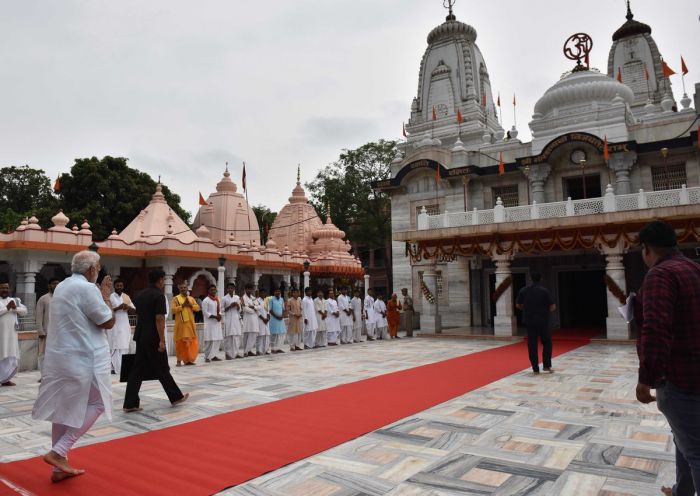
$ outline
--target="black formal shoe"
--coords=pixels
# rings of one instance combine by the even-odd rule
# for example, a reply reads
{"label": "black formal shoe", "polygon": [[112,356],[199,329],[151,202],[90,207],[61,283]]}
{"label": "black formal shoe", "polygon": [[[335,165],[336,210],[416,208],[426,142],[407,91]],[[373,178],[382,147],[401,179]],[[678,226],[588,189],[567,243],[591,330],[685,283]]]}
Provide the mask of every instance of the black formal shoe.
{"label": "black formal shoe", "polygon": [[222,361],[221,359],[215,356],[215,357],[212,358],[211,361]]}

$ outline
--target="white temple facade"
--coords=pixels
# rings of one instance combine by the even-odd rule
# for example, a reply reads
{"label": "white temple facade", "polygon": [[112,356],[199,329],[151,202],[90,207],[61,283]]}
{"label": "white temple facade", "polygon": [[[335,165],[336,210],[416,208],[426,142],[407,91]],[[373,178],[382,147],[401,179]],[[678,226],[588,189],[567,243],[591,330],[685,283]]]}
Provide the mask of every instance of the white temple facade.
{"label": "white temple facade", "polygon": [[[636,21],[628,9],[627,20],[614,34],[606,73],[580,63],[560,78],[542,82],[551,85],[536,103],[529,126],[533,140],[523,143],[515,126],[505,134],[497,120],[486,62],[476,44],[476,29],[460,21],[452,14],[428,35],[428,45],[420,64],[418,91],[412,103],[406,139],[392,165],[390,178],[374,185],[391,196],[392,213],[394,290],[407,286],[421,312],[421,329],[458,328],[479,334],[515,335],[521,322],[513,300],[533,271],[540,272],[559,304],[551,325],[558,328],[591,327],[612,339],[628,339],[634,332],[615,310],[627,292],[638,288],[644,272],[640,256],[635,252],[637,231],[650,220],[665,219],[676,227],[685,252],[696,259],[700,221],[700,149],[698,145],[698,113],[686,94],[676,103],[669,78],[664,76],[661,55],[648,25]],[[694,85],[697,103],[700,84]]]}

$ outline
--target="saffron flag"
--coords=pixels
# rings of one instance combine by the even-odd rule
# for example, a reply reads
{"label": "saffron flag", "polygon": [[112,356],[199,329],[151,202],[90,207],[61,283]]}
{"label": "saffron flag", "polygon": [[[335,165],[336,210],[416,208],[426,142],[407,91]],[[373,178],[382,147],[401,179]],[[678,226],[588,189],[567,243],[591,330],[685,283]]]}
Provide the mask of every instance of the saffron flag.
{"label": "saffron flag", "polygon": [[61,182],[60,175],[58,175],[53,187],[53,190],[55,194],[59,194],[61,190]]}
{"label": "saffron flag", "polygon": [[433,106],[432,111],[432,120],[435,121],[437,120],[437,114],[435,106]]}
{"label": "saffron flag", "polygon": [[682,56],[681,57],[681,66],[682,74],[685,75],[689,72],[686,64]]}
{"label": "saffron flag", "polygon": [[605,136],[604,140],[603,157],[606,162],[609,161],[609,148],[608,143],[607,136]]}
{"label": "saffron flag", "polygon": [[500,93],[498,93],[497,102],[497,106],[500,107],[501,107]]}
{"label": "saffron flag", "polygon": [[514,93],[513,100],[513,106],[516,106],[516,97]]}
{"label": "saffron flag", "polygon": [[646,64],[644,64],[644,70],[645,78],[648,82],[650,78],[648,70]]}
{"label": "saffron flag", "polygon": [[402,129],[403,137],[406,138],[407,136],[406,127],[405,129],[405,124],[402,124]]}
{"label": "saffron flag", "polygon": [[503,161],[502,152],[500,152],[499,156],[498,171],[498,175],[500,176],[504,175],[505,171],[504,163]]}
{"label": "saffron flag", "polygon": [[440,169],[440,165],[438,164],[436,164],[436,185],[439,185],[441,181]]}
{"label": "saffron flag", "polygon": [[457,114],[457,123],[459,124],[463,123],[463,117],[461,113],[461,110],[458,109]]}
{"label": "saffron flag", "polygon": [[202,206],[207,206],[208,204],[200,192],[199,195],[199,205]]}
{"label": "saffron flag", "polygon": [[676,74],[676,72],[671,69],[666,62],[662,60],[662,65],[663,73],[664,77],[669,77]]}
{"label": "saffron flag", "polygon": [[618,82],[622,83],[622,79],[621,68],[618,67],[617,78],[616,78]]}
{"label": "saffron flag", "polygon": [[482,105],[485,109],[487,102],[487,101],[485,93],[483,94],[482,95]]}
{"label": "saffron flag", "polygon": [[243,163],[242,180],[242,184],[243,190],[247,192],[246,177],[246,165],[244,161]]}

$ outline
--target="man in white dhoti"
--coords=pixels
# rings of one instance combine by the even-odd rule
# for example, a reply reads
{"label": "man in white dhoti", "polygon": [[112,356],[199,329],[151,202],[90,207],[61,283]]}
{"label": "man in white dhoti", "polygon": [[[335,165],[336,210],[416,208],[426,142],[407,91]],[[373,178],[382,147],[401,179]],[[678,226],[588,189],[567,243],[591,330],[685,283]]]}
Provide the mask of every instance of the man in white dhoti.
{"label": "man in white dhoti", "polygon": [[240,313],[240,297],[235,294],[235,286],[232,282],[227,285],[227,293],[222,299],[222,304],[224,311],[224,327],[223,331],[225,356],[226,360],[242,357],[240,348],[240,344],[242,331]]}
{"label": "man in white dhoti", "polygon": [[304,349],[310,349],[315,346],[316,336],[318,328],[318,321],[314,304],[312,297],[312,291],[310,287],[306,287],[305,290],[305,296],[302,301],[303,332]]}
{"label": "man in white dhoti", "polygon": [[217,355],[219,351],[223,337],[221,307],[221,303],[217,295],[217,288],[215,284],[211,284],[208,290],[208,295],[202,302],[201,306],[204,322],[204,346],[205,362],[218,361],[222,361]]}
{"label": "man in white dhoti", "polygon": [[267,296],[267,291],[260,288],[256,302],[256,309],[258,316],[258,334],[256,346],[257,354],[260,355],[271,353],[270,348],[270,334],[269,325],[270,317],[268,308],[268,304],[266,300]]}
{"label": "man in white dhoti", "polygon": [[124,282],[120,279],[114,280],[114,292],[110,296],[110,305],[114,312],[115,319],[115,323],[112,329],[107,332],[107,336],[110,347],[112,370],[116,375],[120,375],[121,367],[122,355],[129,353],[129,346],[132,339],[131,327],[128,314],[129,310],[135,311],[135,308],[129,296],[124,291]]}
{"label": "man in white dhoti", "polygon": [[375,302],[374,293],[373,289],[368,289],[367,294],[364,300],[364,311],[365,323],[367,334],[367,340],[371,341],[375,340],[376,326],[377,316],[375,310]]}
{"label": "man in white dhoti", "polygon": [[381,339],[385,340],[390,338],[388,331],[387,310],[386,305],[381,294],[377,298],[374,304],[376,328],[376,335],[377,339]]}
{"label": "man in white dhoti", "polygon": [[352,314],[353,328],[352,326],[353,334],[353,338],[354,342],[362,342],[362,336],[363,324],[365,320],[364,315],[362,308],[362,300],[360,297],[360,291],[355,289],[351,303]]}
{"label": "man in white dhoti", "polygon": [[110,368],[110,353],[105,331],[111,329],[114,323],[112,310],[101,294],[95,283],[100,270],[99,255],[91,251],[82,251],[74,255],[71,266],[72,276],[64,281],[56,288],[51,308],[42,381],[31,417],[36,420],[48,420],[52,422],[52,448],[43,458],[45,462],[53,466],[52,481],[57,482],[85,472],[69,465],[68,452],[79,438],[88,431],[103,411],[111,421],[112,414],[112,398]]}
{"label": "man in white dhoti", "polygon": [[15,383],[11,381],[18,371],[20,353],[19,348],[18,334],[17,332],[19,325],[18,317],[27,315],[27,308],[21,302],[19,298],[11,298],[9,283],[6,278],[0,281],[0,385],[5,386],[15,386]]}
{"label": "man in white dhoti", "polygon": [[333,289],[329,289],[328,294],[328,299],[326,300],[328,316],[327,319],[327,336],[328,344],[333,346],[337,345],[341,330],[340,323],[340,313],[337,302],[335,298],[335,293]]}
{"label": "man in white dhoti", "polygon": [[258,318],[258,314],[256,309],[257,301],[253,293],[253,284],[246,284],[245,288],[245,292],[241,299],[243,341],[242,345],[243,351],[243,356],[256,356],[255,350],[259,329]]}
{"label": "man in white dhoti", "polygon": [[318,330],[317,328],[315,347],[326,347],[328,344],[327,334],[328,328],[327,318],[328,320],[328,307],[322,290],[318,290],[316,299],[314,299],[314,304],[318,325]]}
{"label": "man in white dhoti", "polygon": [[[41,374],[43,367],[43,363],[45,352],[47,331],[49,326],[49,311],[55,289],[59,282],[59,280],[55,278],[51,278],[48,283],[48,292],[40,297],[35,308],[35,319],[37,328],[38,340],[38,367]],[[40,378],[38,382],[42,382]]]}
{"label": "man in white dhoti", "polygon": [[348,292],[346,287],[341,287],[341,293],[337,299],[338,308],[340,313],[339,323],[341,328],[340,341],[343,344],[348,344],[353,342],[353,330],[352,311],[350,299],[347,294]]}

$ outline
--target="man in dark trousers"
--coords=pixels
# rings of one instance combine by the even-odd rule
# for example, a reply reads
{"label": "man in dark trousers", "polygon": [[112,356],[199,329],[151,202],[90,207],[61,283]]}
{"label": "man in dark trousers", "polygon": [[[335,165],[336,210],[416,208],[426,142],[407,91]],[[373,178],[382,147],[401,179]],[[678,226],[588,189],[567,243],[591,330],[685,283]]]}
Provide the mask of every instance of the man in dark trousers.
{"label": "man in dark trousers", "polygon": [[[671,427],[676,447],[676,485],[672,488],[662,488],[663,494],[679,496],[691,496],[700,490],[700,265],[682,255],[678,249],[675,231],[669,224],[657,221],[645,226],[639,233],[643,261],[649,268],[635,302],[635,319],[640,330],[637,347],[640,364],[636,396],[639,401],[646,404],[655,401]],[[650,393],[655,387],[656,397]]]}
{"label": "man in dark trousers", "polygon": [[189,393],[183,395],[170,373],[165,341],[165,329],[166,303],[163,291],[165,273],[159,269],[154,269],[149,274],[149,287],[137,295],[133,301],[136,308],[137,320],[134,336],[136,343],[136,352],[132,369],[128,379],[123,408],[126,413],[141,411],[139,398],[138,394],[143,380],[151,372],[157,377],[173,406],[181,404],[189,397]]}
{"label": "man in dark trousers", "polygon": [[541,285],[541,274],[532,272],[531,276],[532,284],[524,288],[519,292],[515,306],[523,312],[523,319],[527,329],[529,358],[535,374],[539,374],[538,338],[543,342],[543,370],[548,373],[554,373],[551,362],[552,352],[552,339],[549,327],[549,314],[557,309],[549,291]]}

